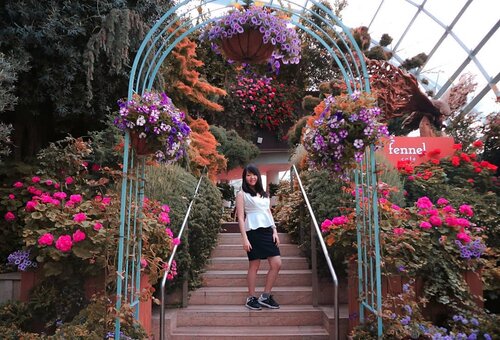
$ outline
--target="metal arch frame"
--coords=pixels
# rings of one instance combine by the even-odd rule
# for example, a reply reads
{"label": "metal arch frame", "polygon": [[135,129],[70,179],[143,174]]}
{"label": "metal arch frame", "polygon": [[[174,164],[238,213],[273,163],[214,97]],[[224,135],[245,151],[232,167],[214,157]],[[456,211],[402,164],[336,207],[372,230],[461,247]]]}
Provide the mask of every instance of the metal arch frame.
{"label": "metal arch frame", "polygon": [[[393,49],[384,48],[384,50],[389,51],[393,54],[393,58],[400,64],[405,60],[396,53],[397,48],[403,41],[410,28],[419,15],[423,13],[444,29],[444,33],[432,48],[428,55],[427,61],[415,71],[409,71],[414,75],[422,86],[427,90],[438,89],[437,93],[433,97],[437,99],[441,97],[450,88],[452,84],[468,65],[473,62],[478,69],[485,80],[486,84],[480,92],[461,110],[465,113],[469,113],[482,98],[491,90],[494,92],[496,97],[500,97],[500,91],[495,85],[499,81],[500,73],[493,77],[488,74],[476,56],[482,48],[496,32],[500,26],[500,21],[497,22],[476,46],[474,49],[470,50],[465,44],[453,31],[456,24],[474,0],[467,0],[449,25],[446,25],[425,8],[426,0],[419,4],[411,0],[403,0],[417,8],[416,12]],[[451,36],[457,43],[468,55],[463,62],[447,80],[441,85],[434,81],[422,75],[422,72],[428,62],[436,52],[448,36]],[[371,20],[369,28],[377,16],[385,0],[381,0],[379,5]],[[378,42],[372,39],[371,43],[378,46]],[[431,85],[425,84],[426,81]]]}
{"label": "metal arch frame", "polygon": [[[304,5],[291,1],[280,1],[277,6],[270,0],[265,6],[291,14],[291,23],[320,42],[335,61],[343,76],[350,94],[356,90],[370,93],[369,77],[363,55],[350,31],[332,11],[322,4],[313,0],[308,0]],[[181,15],[177,11],[188,4],[191,0],[184,0],[168,10],[153,26],[146,35],[135,57],[130,74],[128,94],[130,100],[135,92],[141,94],[151,89],[162,64],[173,49],[180,41],[198,29],[218,18],[204,20],[199,12],[190,19],[184,19],[195,9],[190,9]],[[357,204],[357,213],[364,217],[358,219],[358,236],[359,244],[367,244],[376,239],[375,259],[369,258],[371,276],[365,280],[366,269],[361,262],[367,260],[365,247],[359,254],[364,253],[364,257],[358,255],[358,265],[360,296],[365,295],[361,287],[367,288],[366,280],[371,280],[371,303],[367,299],[360,302],[360,320],[364,322],[364,308],[374,313],[378,320],[378,335],[382,336],[380,254],[378,239],[378,205],[374,151],[372,147],[367,153],[366,162],[355,171],[356,177],[356,193],[360,188],[369,205]],[[117,295],[116,308],[119,313],[122,304],[121,297],[127,299],[129,280],[129,242],[131,221],[133,226],[133,235],[141,232],[141,226],[135,219],[142,213],[140,209],[132,211],[133,194],[137,203],[134,209],[143,205],[145,176],[143,164],[134,168],[134,162],[138,163],[133,152],[129,153],[130,136],[126,132],[124,145],[123,178],[122,183],[117,274]],[[136,288],[140,286],[139,280],[141,248],[140,243],[132,252],[135,256],[132,262],[130,283]],[[334,32],[337,36],[330,36],[320,27],[306,18],[304,14],[312,14]],[[310,3],[326,13],[324,17],[313,12],[307,7]],[[115,340],[120,338],[120,321],[117,317],[115,324]],[[347,47],[348,55],[342,52],[334,38],[339,39]],[[136,179],[128,179],[129,168],[136,172]],[[300,19],[305,19],[311,25],[312,30],[300,23]],[[377,272],[376,291],[373,285],[373,270]],[[139,303],[133,302],[136,318],[139,313]],[[366,220],[369,220],[369,235],[361,235],[366,232]],[[299,10],[285,7],[281,4],[298,6]],[[222,1],[225,3],[220,10],[230,7],[229,1]],[[130,300],[137,294],[132,287]],[[314,30],[323,33],[326,40],[319,36]],[[204,4],[213,2],[222,3],[218,0],[207,0]],[[191,26],[195,19],[202,18],[195,25]],[[376,264],[375,270],[371,265]]]}

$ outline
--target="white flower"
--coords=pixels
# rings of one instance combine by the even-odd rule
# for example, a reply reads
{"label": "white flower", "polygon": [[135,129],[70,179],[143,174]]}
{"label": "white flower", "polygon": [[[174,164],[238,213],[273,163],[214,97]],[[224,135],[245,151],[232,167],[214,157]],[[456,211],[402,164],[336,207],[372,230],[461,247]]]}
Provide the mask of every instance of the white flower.
{"label": "white flower", "polygon": [[147,134],[143,132],[142,131],[139,135],[139,138],[146,138],[147,136]]}
{"label": "white flower", "polygon": [[146,122],[146,120],[144,116],[140,115],[137,119],[136,124],[138,126],[144,126]]}

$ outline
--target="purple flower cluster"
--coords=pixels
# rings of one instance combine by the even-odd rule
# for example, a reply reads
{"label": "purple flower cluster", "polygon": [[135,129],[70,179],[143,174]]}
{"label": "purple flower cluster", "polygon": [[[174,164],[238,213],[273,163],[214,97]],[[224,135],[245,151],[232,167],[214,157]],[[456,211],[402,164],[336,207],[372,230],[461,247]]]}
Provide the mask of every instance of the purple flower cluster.
{"label": "purple flower cluster", "polygon": [[119,112],[113,123],[121,130],[131,130],[135,131],[139,134],[139,138],[153,139],[158,141],[164,146],[162,150],[158,150],[156,154],[157,158],[164,160],[174,160],[178,159],[184,155],[184,146],[188,142],[189,136],[191,130],[184,120],[186,115],[174,106],[171,99],[164,93],[146,92],[141,96],[136,93],[131,100],[118,100]]}
{"label": "purple flower cluster", "polygon": [[478,238],[473,241],[468,243],[462,244],[461,240],[456,240],[455,243],[459,249],[460,251],[461,258],[466,259],[476,259],[480,257],[484,252],[486,250],[486,246],[482,241],[482,240]]}
{"label": "purple flower cluster", "polygon": [[240,10],[232,10],[209,26],[204,30],[200,36],[200,40],[207,40],[212,42],[212,47],[215,52],[219,52],[219,48],[218,41],[229,38],[235,35],[242,33],[247,29],[258,29],[263,35],[263,43],[266,44],[270,43],[276,47],[272,57],[274,66],[279,68],[280,61],[284,64],[298,64],[300,60],[301,43],[297,33],[294,29],[288,26],[288,22],[279,16],[276,12],[272,12],[264,7],[252,6],[248,8]]}
{"label": "purple flower cluster", "polygon": [[[347,170],[355,165],[354,161],[358,163],[362,161],[365,150],[369,145],[374,144],[380,139],[389,135],[387,126],[378,121],[382,110],[372,104],[368,106],[369,101],[365,95],[356,92],[349,96],[329,97],[324,100],[325,108],[319,117],[314,121],[313,126],[306,129],[304,137],[304,145],[309,154],[311,165],[318,168],[327,168],[338,174],[345,175]],[[340,101],[338,106],[336,100]]]}
{"label": "purple flower cluster", "polygon": [[25,271],[31,267],[34,268],[38,267],[37,266],[37,262],[30,259],[30,251],[28,250],[19,250],[12,253],[8,256],[8,264],[12,265],[17,266],[18,270],[23,271]]}

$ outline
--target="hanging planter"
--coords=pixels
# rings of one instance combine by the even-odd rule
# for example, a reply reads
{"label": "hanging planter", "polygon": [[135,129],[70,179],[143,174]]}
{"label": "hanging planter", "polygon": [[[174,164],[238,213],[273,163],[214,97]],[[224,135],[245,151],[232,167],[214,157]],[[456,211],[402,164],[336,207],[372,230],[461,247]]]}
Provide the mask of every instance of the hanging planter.
{"label": "hanging planter", "polygon": [[169,97],[165,93],[146,92],[142,95],[134,94],[132,100],[121,99],[117,102],[120,108],[118,115],[115,119],[114,124],[120,129],[124,131],[128,131],[130,135],[130,144],[136,155],[141,156],[155,154],[157,159],[167,161],[177,160],[184,155],[184,150],[189,138],[190,130],[189,126],[184,122],[185,114],[175,107]]}
{"label": "hanging planter", "polygon": [[223,53],[226,58],[235,62],[256,64],[271,61],[277,69],[281,63],[286,64],[290,63],[297,64],[300,60],[300,40],[295,30],[288,26],[289,22],[283,14],[264,7],[248,6],[236,8],[207,27],[200,36],[200,40],[211,42],[213,50],[217,53]]}
{"label": "hanging planter", "polygon": [[264,43],[263,40],[264,34],[255,29],[250,29],[239,34],[235,35],[230,38],[224,39],[221,40],[221,47],[226,58],[241,63],[251,63],[258,64],[267,62],[271,57],[275,47],[270,43]]}

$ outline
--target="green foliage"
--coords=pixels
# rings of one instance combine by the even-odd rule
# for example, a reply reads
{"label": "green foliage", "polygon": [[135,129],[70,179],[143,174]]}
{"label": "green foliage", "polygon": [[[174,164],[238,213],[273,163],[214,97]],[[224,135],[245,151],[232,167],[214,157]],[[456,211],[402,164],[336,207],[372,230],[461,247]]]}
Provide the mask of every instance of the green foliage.
{"label": "green foliage", "polygon": [[14,92],[15,88],[15,84],[17,80],[18,76],[18,72],[26,71],[26,64],[27,60],[19,56],[13,57],[15,56],[6,55],[0,51],[0,112],[8,111],[9,110],[13,110],[17,102],[18,98]]}
{"label": "green foliage", "polygon": [[4,158],[8,156],[11,152],[11,145],[12,143],[10,137],[12,130],[12,125],[7,125],[0,122],[0,164],[1,164]]}
{"label": "green foliage", "polygon": [[219,144],[217,151],[225,156],[227,160],[227,169],[228,171],[235,168],[244,166],[249,163],[258,156],[259,150],[256,145],[240,137],[236,131],[232,129],[226,129],[220,126],[210,125],[210,131],[214,136]]}
{"label": "green foliage", "polygon": [[235,200],[235,198],[234,187],[229,184],[230,183],[224,182],[219,182],[221,183],[217,183],[217,186],[220,191],[222,195],[222,199],[230,202],[234,202]]}
{"label": "green foliage", "polygon": [[[186,268],[190,268],[188,273],[191,287],[199,286],[201,278],[200,274],[206,263],[211,250],[215,247],[220,225],[220,221],[222,214],[222,200],[221,193],[213,183],[204,178],[200,187],[198,197],[193,205],[188,223],[188,228],[183,235],[176,257],[179,278],[167,286],[168,290],[179,286],[182,282],[182,278],[186,273]],[[178,234],[196,187],[197,179],[193,176],[178,166],[172,165],[163,165],[147,168],[148,178],[145,189],[146,195],[151,198],[160,199],[167,199],[169,203],[172,229],[175,235]]]}

